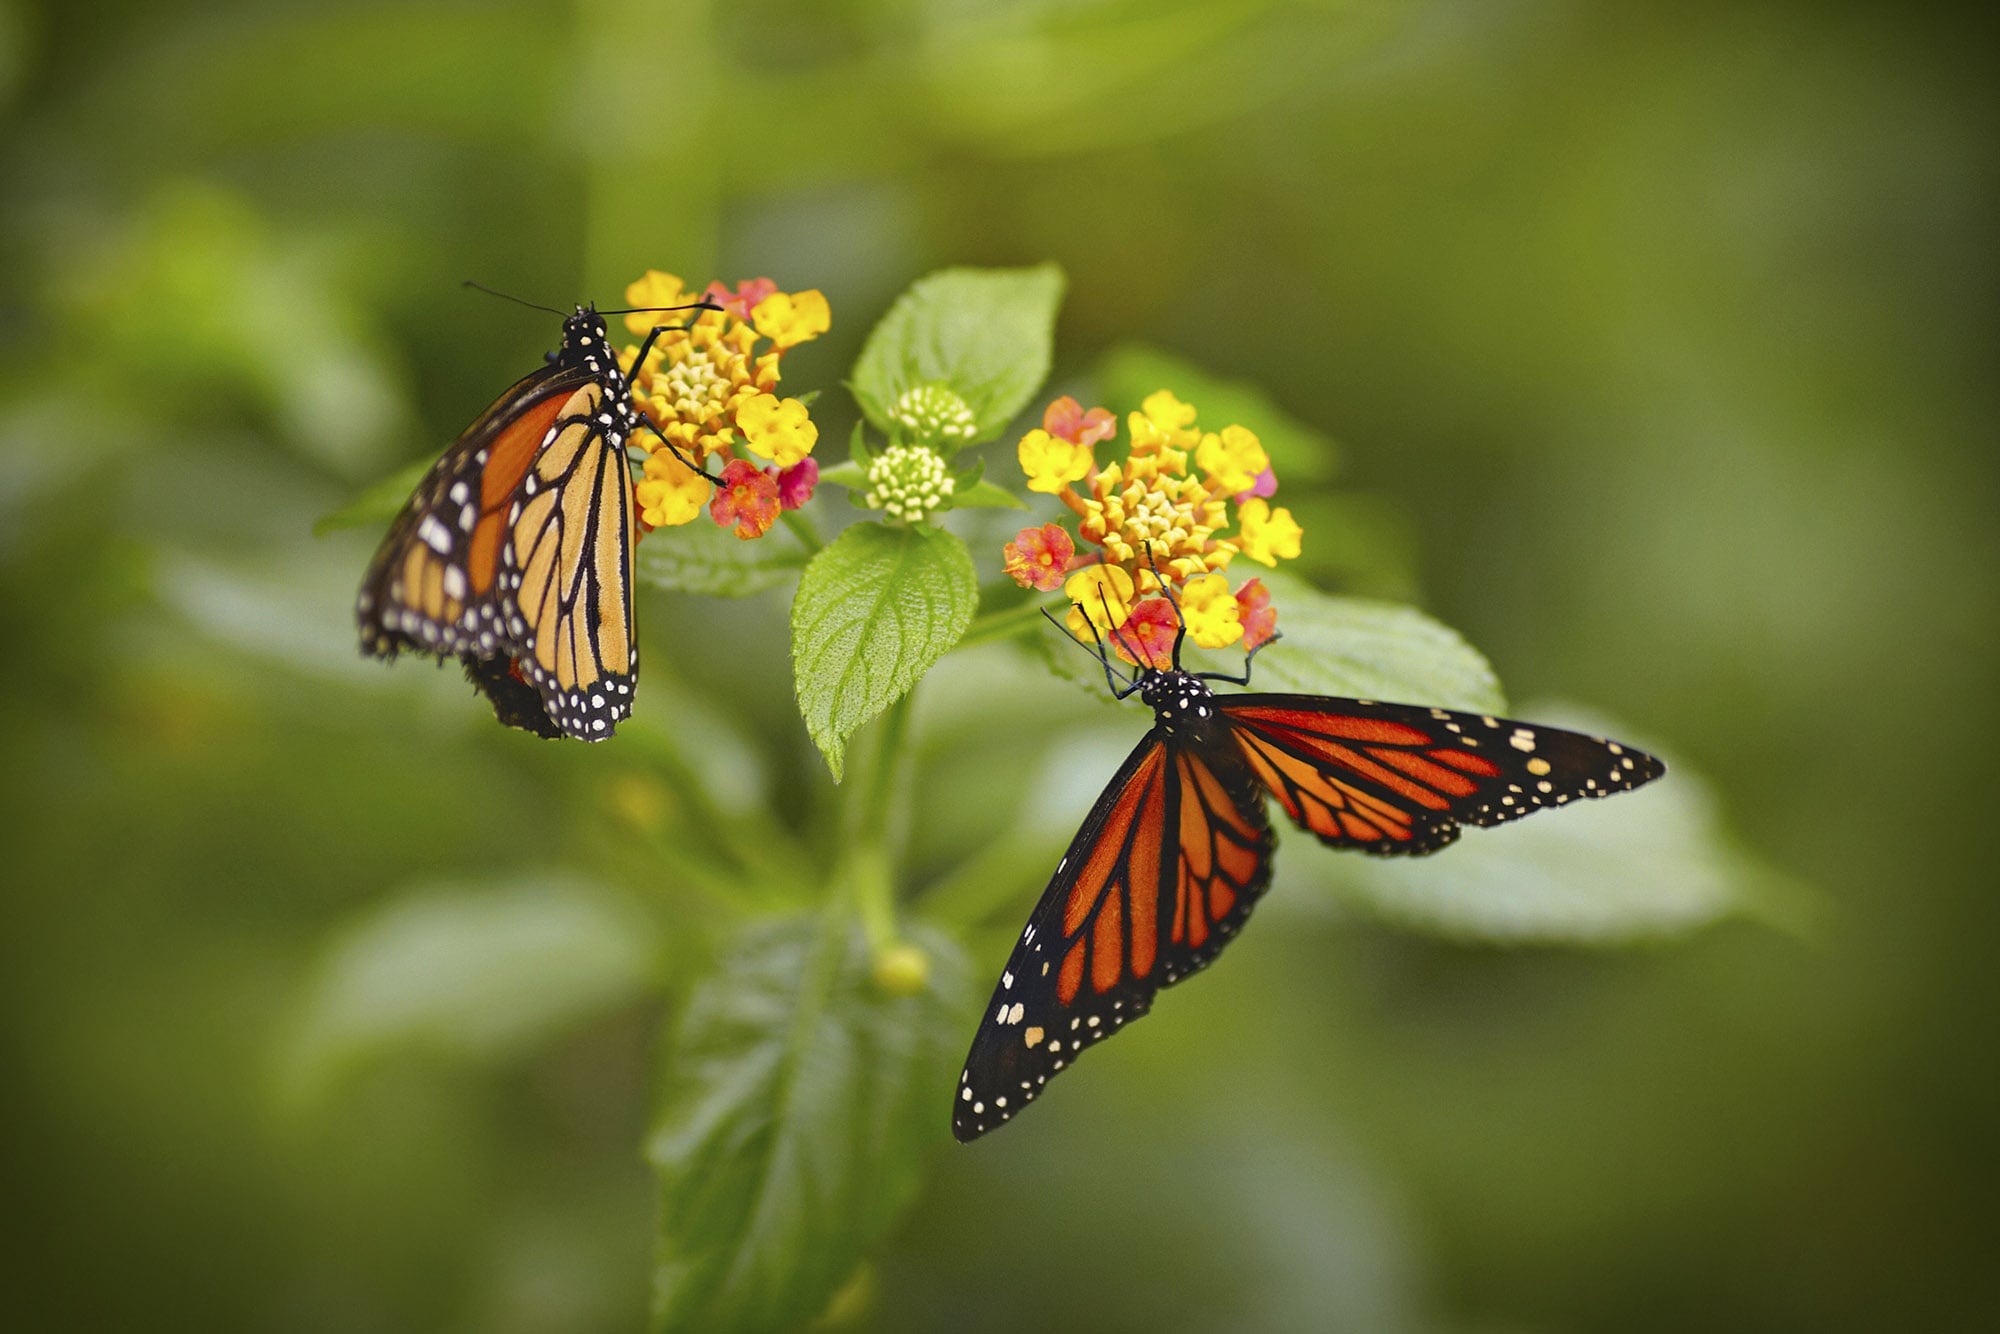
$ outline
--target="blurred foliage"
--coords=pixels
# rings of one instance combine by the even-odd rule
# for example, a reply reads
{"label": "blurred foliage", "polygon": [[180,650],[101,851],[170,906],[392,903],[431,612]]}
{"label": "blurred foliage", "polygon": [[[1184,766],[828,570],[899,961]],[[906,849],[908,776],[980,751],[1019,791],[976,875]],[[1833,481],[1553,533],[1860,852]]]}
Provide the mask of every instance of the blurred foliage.
{"label": "blurred foliage", "polygon": [[[426,459],[551,345],[547,320],[457,288],[469,276],[554,304],[611,296],[648,265],[827,291],[834,331],[787,361],[787,382],[833,387],[900,290],[939,266],[1059,264],[1068,277],[1048,389],[1119,406],[1157,377],[1189,378],[1272,439],[1330,617],[1413,598],[1488,654],[1517,696],[1592,699],[1637,741],[1666,737],[1671,779],[1620,801],[1485,833],[1422,865],[1355,865],[1288,833],[1256,929],[1038,1113],[972,1149],[783,1160],[800,1120],[750,1151],[853,1208],[832,1321],[865,1328],[1608,1329],[1963,1327],[1984,1308],[1989,953],[1999,914],[1976,805],[1994,729],[1993,245],[1992,71],[1971,10],[1439,0],[705,3],[1,3],[0,584],[12,640],[0,672],[6,823],[4,1041],[15,1095],[8,1286],[21,1327],[626,1330],[646,1320],[655,1234],[713,1239],[717,1219],[672,1192],[687,1126],[759,1071],[689,1047],[690,1014],[774,1031],[788,950],[820,959],[829,1043],[923,1043],[965,964],[983,978],[1142,718],[1054,681],[1003,634],[940,660],[918,698],[857,735],[848,784],[831,788],[794,707],[786,610],[791,572],[662,545],[655,580],[744,597],[646,592],[640,712],[608,748],[503,736],[454,672],[357,660],[349,604],[375,529],[310,530],[398,464]],[[934,936],[924,1001],[802,941],[831,885],[885,869],[836,864],[856,788],[897,792],[876,843]],[[947,1121],[917,1050],[841,1066],[812,1092],[854,1110],[904,1105],[934,1140]],[[1259,674],[1323,670],[1304,591]],[[1022,515],[969,509],[948,520],[986,574]],[[825,450],[859,414],[837,390],[815,403]],[[1012,484],[1010,437],[966,453]],[[910,772],[884,765],[886,727],[908,726]],[[748,951],[743,994],[711,988]]]}

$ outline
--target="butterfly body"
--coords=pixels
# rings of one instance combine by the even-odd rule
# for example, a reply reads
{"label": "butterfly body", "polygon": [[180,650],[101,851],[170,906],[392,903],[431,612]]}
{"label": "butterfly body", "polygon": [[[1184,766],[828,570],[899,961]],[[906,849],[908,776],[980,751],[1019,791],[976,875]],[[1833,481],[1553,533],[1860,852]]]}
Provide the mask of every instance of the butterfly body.
{"label": "butterfly body", "polygon": [[1457,839],[1462,824],[1498,825],[1539,809],[1634,788],[1665,771],[1658,759],[1619,743],[1501,718],[1412,705],[1305,695],[1213,693],[1202,677],[1174,669],[1143,668],[1129,688],[1154,710],[1154,724],[1089,812],[1018,939],[975,1036],[954,1100],[953,1134],[967,1142],[1008,1121],[1084,1050],[1150,1010],[1154,994],[1208,965],[1240,929],[1269,884],[1275,837],[1265,798],[1323,843],[1380,856],[1432,854]]}
{"label": "butterfly body", "polygon": [[634,507],[625,444],[642,423],[598,312],[581,305],[565,321],[562,347],[498,398],[437,461],[394,520],[363,581],[356,608],[363,653],[392,660],[404,649],[463,661],[469,680],[493,702],[501,721],[545,736],[603,740],[629,712],[638,669],[631,602]]}

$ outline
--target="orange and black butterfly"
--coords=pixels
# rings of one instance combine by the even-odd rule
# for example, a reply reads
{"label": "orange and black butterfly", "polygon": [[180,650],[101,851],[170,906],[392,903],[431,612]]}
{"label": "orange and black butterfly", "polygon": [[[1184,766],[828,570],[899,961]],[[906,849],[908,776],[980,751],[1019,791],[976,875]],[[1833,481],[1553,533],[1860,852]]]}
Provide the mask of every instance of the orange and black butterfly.
{"label": "orange and black butterfly", "polygon": [[1629,790],[1663,774],[1659,759],[1621,743],[1506,719],[1415,705],[1293,694],[1214,694],[1206,680],[1249,685],[1249,659],[1240,678],[1180,670],[1178,637],[1170,669],[1144,666],[1120,683],[1100,642],[1098,649],[1115,696],[1139,695],[1156,721],[1088,813],[1014,947],[973,1041],[953,1102],[953,1134],[967,1143],[1012,1118],[1087,1048],[1148,1012],[1156,992],[1204,968],[1237,933],[1269,883],[1274,839],[1264,800],[1273,796],[1294,823],[1330,846],[1382,856],[1432,854],[1457,839],[1462,824],[1494,826],[1541,809]]}
{"label": "orange and black butterfly", "polygon": [[[586,304],[565,318],[562,347],[486,409],[430,469],[392,524],[363,581],[356,607],[363,653],[393,659],[402,649],[463,661],[468,679],[490,699],[501,722],[547,737],[607,738],[630,712],[638,669],[632,610],[634,499],[625,446],[634,432],[649,424],[635,408],[600,314]],[[648,335],[636,366],[667,327]]]}

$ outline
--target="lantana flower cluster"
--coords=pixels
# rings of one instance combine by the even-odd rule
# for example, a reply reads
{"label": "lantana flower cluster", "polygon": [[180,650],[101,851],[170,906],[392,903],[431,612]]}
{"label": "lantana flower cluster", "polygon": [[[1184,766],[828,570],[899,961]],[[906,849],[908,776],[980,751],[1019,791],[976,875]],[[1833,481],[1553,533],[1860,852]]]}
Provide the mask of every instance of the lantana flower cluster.
{"label": "lantana flower cluster", "polygon": [[1298,556],[1302,531],[1287,509],[1270,506],[1278,481],[1257,435],[1237,424],[1209,433],[1197,427],[1197,409],[1160,389],[1128,416],[1129,447],[1124,457],[1100,467],[1095,452],[1115,437],[1117,420],[1103,407],[1087,411],[1067,396],[1047,407],[1042,426],[1024,435],[1017,450],[1030,490],[1058,495],[1076,515],[1079,544],[1057,523],[1023,531],[1005,547],[1005,569],[1020,585],[1046,591],[1062,587],[1072,604],[1068,626],[1079,638],[1103,637],[1126,662],[1162,667],[1168,664],[1181,620],[1197,646],[1258,648],[1275,634],[1276,612],[1260,579],[1252,578],[1231,591],[1227,571],[1238,556],[1269,567]]}
{"label": "lantana flower cluster", "polygon": [[[778,396],[783,353],[830,328],[829,304],[818,290],[785,294],[767,277],[741,282],[733,291],[718,282],[696,295],[674,274],[651,271],[626,289],[627,305],[644,309],[625,315],[626,328],[638,338],[650,333],[665,316],[647,312],[707,300],[722,308],[698,312],[685,328],[672,328],[658,336],[641,367],[632,365],[638,345],[627,345],[620,358],[632,383],[633,401],[665,438],[641,431],[634,440],[648,455],[636,490],[641,518],[648,527],[678,526],[695,520],[706,503],[712,520],[748,540],[770,531],[781,511],[800,508],[812,495],[819,469],[811,455],[819,435],[803,401]],[[716,486],[703,473],[720,475]]]}

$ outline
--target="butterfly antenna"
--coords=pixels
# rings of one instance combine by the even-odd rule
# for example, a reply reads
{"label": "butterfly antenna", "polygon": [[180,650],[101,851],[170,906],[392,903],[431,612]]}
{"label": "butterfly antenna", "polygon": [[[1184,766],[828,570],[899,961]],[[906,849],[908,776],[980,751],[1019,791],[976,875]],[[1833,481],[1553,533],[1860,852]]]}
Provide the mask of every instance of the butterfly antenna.
{"label": "butterfly antenna", "polygon": [[534,309],[544,311],[562,317],[567,313],[553,307],[530,301],[489,287],[476,281],[468,279],[462,284],[486,294]]}
{"label": "butterfly antenna", "polygon": [[697,302],[665,307],[605,309],[597,312],[601,315],[618,315],[636,313],[672,313],[691,310],[712,311],[723,311],[725,307],[705,297]]}
{"label": "butterfly antenna", "polygon": [[1169,603],[1175,615],[1178,629],[1172,652],[1172,666],[1178,671],[1182,645],[1187,632],[1187,626],[1177,599],[1155,563],[1152,540],[1148,540],[1146,547],[1147,562],[1159,586],[1159,590]]}
{"label": "butterfly antenna", "polygon": [[1146,670],[1158,670],[1152,662],[1150,654],[1135,646],[1132,641],[1125,636],[1121,626],[1112,625],[1113,618],[1101,583],[1097,590],[1101,606],[1104,610],[1106,625],[1116,644],[1123,649],[1137,662],[1142,663]]}

